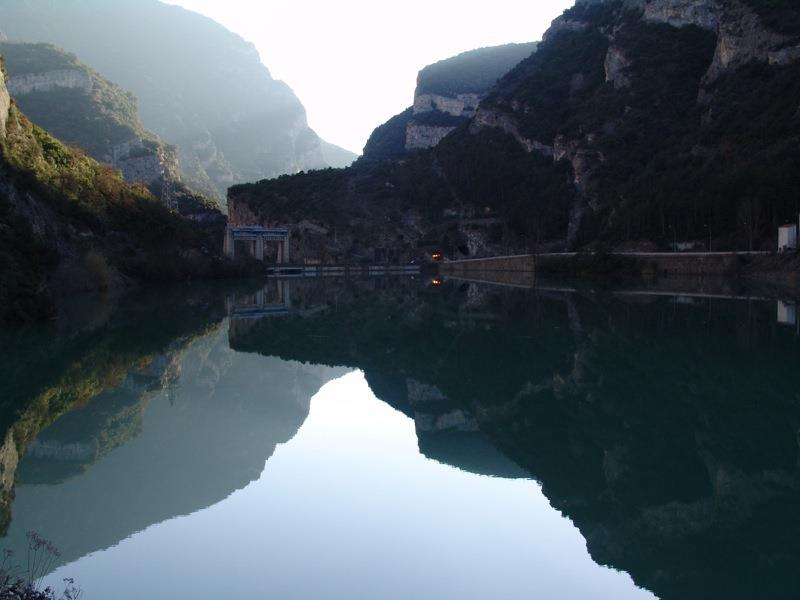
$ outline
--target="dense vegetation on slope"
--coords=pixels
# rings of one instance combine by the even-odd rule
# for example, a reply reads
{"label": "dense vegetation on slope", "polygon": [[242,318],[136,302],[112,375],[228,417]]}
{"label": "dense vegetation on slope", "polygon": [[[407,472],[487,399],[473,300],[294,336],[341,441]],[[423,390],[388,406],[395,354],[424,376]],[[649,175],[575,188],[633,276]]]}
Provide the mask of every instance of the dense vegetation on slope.
{"label": "dense vegetation on slope", "polygon": [[437,162],[459,204],[482,208],[482,212],[502,218],[508,225],[505,240],[512,245],[546,242],[552,239],[552,231],[567,231],[570,201],[569,169],[567,165],[537,154],[526,153],[513,139],[497,131],[487,131],[474,135],[463,129],[444,140],[434,151]]}
{"label": "dense vegetation on slope", "polygon": [[393,117],[388,121],[374,130],[365,146],[363,156],[367,160],[379,161],[396,159],[402,157],[406,154],[406,135],[407,127],[413,117],[413,108],[409,108],[403,112]]}
{"label": "dense vegetation on slope", "polygon": [[800,30],[800,14],[796,0],[744,0],[746,4],[753,8],[766,24],[772,29],[781,33],[792,34],[797,34]]}
{"label": "dense vegetation on slope", "polygon": [[168,211],[145,187],[127,185],[117,172],[64,145],[25,117],[16,106],[11,106],[4,138],[0,142],[2,161],[0,166],[0,319],[37,319],[52,311],[52,291],[102,289],[121,284],[120,275],[149,280],[167,280],[192,276],[216,276],[226,272],[222,262],[216,259],[221,231],[203,229]]}
{"label": "dense vegetation on slope", "polygon": [[[711,243],[717,249],[773,248],[777,225],[797,219],[800,182],[800,65],[753,64],[727,71],[708,85],[703,80],[713,61],[718,41],[715,33],[695,26],[677,27],[643,21],[638,13],[624,9],[619,2],[577,4],[563,18],[573,25],[555,29],[538,50],[500,80],[483,105],[476,123],[451,135],[434,152],[437,166],[453,193],[454,202],[488,207],[504,216],[531,248],[543,240],[563,240],[572,247],[596,243],[608,248],[631,243],[668,247],[677,242]],[[752,2],[767,26],[800,38],[784,2]],[[556,161],[528,156],[502,127],[510,127],[527,143],[551,148]]]}
{"label": "dense vegetation on slope", "polygon": [[449,96],[466,93],[482,93],[491,88],[499,78],[536,50],[537,43],[511,44],[472,50],[430,65],[421,70],[418,76],[418,93]]}
{"label": "dense vegetation on slope", "polygon": [[[612,3],[605,5],[581,5],[567,12],[567,17],[588,23],[585,30],[559,32],[501,82],[489,104],[496,110],[513,114],[523,135],[547,144],[555,142],[574,143],[583,154],[582,190],[577,191],[591,207],[576,243],[602,239],[610,243],[644,239],[661,241],[717,239],[720,247],[743,249],[770,243],[776,226],[795,215],[800,156],[793,150],[800,135],[797,108],[800,97],[796,66],[752,66],[728,73],[710,89],[702,90],[702,79],[713,59],[716,42],[714,34],[692,26],[680,28],[646,23]],[[623,68],[624,84],[617,86],[606,83],[605,60],[610,47],[606,33],[613,28],[613,48],[629,61]],[[525,110],[508,110],[513,102],[525,106]],[[697,101],[704,95],[710,100],[705,104]]]}
{"label": "dense vegetation on slope", "polygon": [[[680,27],[647,21],[619,1],[580,4],[567,11],[537,50],[498,82],[471,122],[416,158],[416,179],[435,191],[437,200],[429,203],[417,193],[392,202],[403,211],[444,212],[428,224],[431,232],[450,218],[472,251],[500,252],[567,248],[669,248],[682,243],[719,250],[773,249],[778,225],[797,220],[800,169],[800,60],[777,65],[763,49],[732,45],[727,52],[756,53],[752,63],[716,70],[721,33],[706,29],[707,22]],[[776,52],[800,43],[800,28],[794,30],[786,2],[752,2],[763,22],[748,20],[749,36],[777,40]],[[364,157],[391,158],[398,148],[397,134],[412,116],[405,112],[377,130]],[[362,160],[357,169],[334,178],[342,188],[364,179],[383,177]],[[375,185],[375,194],[362,194],[363,211],[381,214],[383,190]],[[317,217],[297,199],[286,196],[282,202],[307,218]],[[271,183],[248,191],[249,206],[258,207]],[[740,13],[720,3],[720,20],[740,18]],[[499,220],[503,227],[487,224],[481,232],[475,216]],[[769,27],[789,35],[775,38]],[[393,167],[397,173],[408,167],[401,162]],[[402,232],[414,240],[413,227]],[[263,202],[264,214],[269,214],[270,202]]]}
{"label": "dense vegetation on slope", "polygon": [[356,222],[363,222],[363,226],[369,230],[372,219],[398,223],[402,220],[401,210],[410,205],[422,211],[427,219],[434,221],[441,219],[441,211],[449,201],[449,195],[441,179],[434,174],[430,155],[413,156],[402,163],[389,162],[361,165],[341,170],[330,169],[313,171],[306,173],[232,187],[229,197],[240,199],[255,211],[267,210],[271,222],[289,222],[301,219],[303,215],[340,227],[347,227]]}

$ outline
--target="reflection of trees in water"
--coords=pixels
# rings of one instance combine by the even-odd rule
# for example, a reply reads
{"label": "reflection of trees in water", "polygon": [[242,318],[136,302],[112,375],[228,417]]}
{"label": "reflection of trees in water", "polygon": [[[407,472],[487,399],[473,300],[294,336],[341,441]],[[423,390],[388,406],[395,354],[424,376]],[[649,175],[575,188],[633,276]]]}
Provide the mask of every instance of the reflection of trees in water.
{"label": "reflection of trees in water", "polygon": [[[257,477],[275,445],[292,437],[308,412],[308,400],[335,372],[310,365],[337,365],[362,369],[377,396],[415,419],[420,449],[428,456],[466,470],[507,477],[532,476],[541,481],[552,504],[578,524],[596,561],[629,571],[637,582],[666,598],[742,597],[787,597],[786,590],[797,589],[798,534],[800,397],[791,375],[799,353],[794,331],[776,325],[774,304],[597,293],[506,291],[470,284],[446,285],[437,289],[398,279],[292,283],[290,313],[276,318],[249,319],[244,327],[221,321],[221,299],[175,300],[176,310],[146,306],[97,322],[87,331],[73,331],[43,353],[44,343],[19,344],[20,356],[9,358],[28,379],[2,382],[29,411],[8,426],[6,435],[28,431],[28,438],[9,438],[0,458],[11,467],[7,491],[12,489],[18,450],[63,411],[82,405],[44,434],[27,460],[22,480],[59,484],[97,523],[88,525],[79,514],[67,520],[41,497],[14,509],[22,522],[51,513],[51,526],[62,533],[72,558],[106,546],[151,523],[213,503]],[[69,470],[49,459],[71,445],[78,451]],[[173,406],[163,400],[163,387],[172,387]],[[108,490],[118,490],[122,496],[108,503]],[[57,359],[47,371],[40,366],[51,356]]]}
{"label": "reflection of trees in water", "polygon": [[[90,447],[114,432],[103,427],[114,420],[104,417],[116,408],[148,402],[135,437],[128,437],[103,456],[52,456],[28,456],[21,462],[15,514],[5,544],[17,548],[28,529],[35,527],[62,549],[59,565],[109,546],[153,524],[215,504],[258,478],[277,445],[291,440],[308,415],[310,399],[324,383],[346,371],[236,353],[227,344],[227,323],[223,321],[182,347],[171,365],[180,378],[162,378],[172,389],[160,385],[137,396],[131,393],[133,374],[120,387],[103,393],[82,409],[69,414],[39,435],[39,443],[51,448],[68,448],[71,443]],[[65,473],[64,463],[72,463],[72,470]],[[48,487],[23,485],[35,481]],[[114,414],[117,419],[126,413],[124,409]]]}
{"label": "reflection of trees in water", "polygon": [[[0,336],[0,361],[4,366],[0,373],[0,424],[3,438],[0,448],[2,519],[0,531],[5,531],[10,520],[18,464],[27,447],[41,431],[72,410],[85,407],[106,390],[124,388],[138,376],[147,385],[159,385],[162,377],[169,377],[169,361],[187,341],[204,332],[214,320],[222,317],[224,307],[217,294],[206,290],[164,290],[149,294],[132,294],[121,304],[109,299],[80,308],[73,306],[66,318],[44,326],[3,332]],[[87,458],[98,455],[122,442],[136,431],[137,405],[144,390],[133,390],[133,398],[122,401],[118,409],[107,410],[107,432],[88,447],[71,449],[86,454]],[[117,413],[126,410],[132,411],[127,415]]]}
{"label": "reflection of trees in water", "polygon": [[501,450],[540,481],[552,503],[580,526],[596,561],[629,571],[638,582],[666,598],[787,596],[787,590],[798,589],[797,561],[800,556],[798,445],[800,398],[792,373],[798,358],[798,339],[775,324],[775,303],[626,295],[507,293],[489,292],[477,303],[472,288],[448,286],[439,291],[351,297],[347,309],[311,318],[259,323],[249,334],[231,340],[236,348],[296,359],[362,368],[377,395],[416,419],[421,449],[434,448],[443,455],[473,424]]}

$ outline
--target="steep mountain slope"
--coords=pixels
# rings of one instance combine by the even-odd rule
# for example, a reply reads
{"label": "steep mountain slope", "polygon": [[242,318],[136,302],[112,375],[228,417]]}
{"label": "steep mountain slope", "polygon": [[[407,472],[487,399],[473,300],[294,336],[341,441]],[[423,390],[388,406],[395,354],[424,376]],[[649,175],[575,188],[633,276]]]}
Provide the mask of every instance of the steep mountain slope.
{"label": "steep mountain slope", "polygon": [[31,320],[45,317],[53,312],[55,296],[71,292],[123,287],[131,279],[169,280],[195,276],[212,276],[225,273],[227,268],[219,257],[222,217],[216,223],[201,227],[170,212],[144,186],[127,184],[117,172],[64,145],[41,128],[31,123],[10,100],[4,81],[0,76],[0,320]]}
{"label": "steep mountain slope", "polygon": [[[800,32],[792,2],[689,0],[580,1],[555,22],[536,52],[499,81],[467,125],[451,133],[432,150],[418,154],[411,164],[369,165],[325,178],[340,194],[329,192],[321,178],[234,188],[230,197],[247,205],[244,216],[265,220],[326,220],[340,206],[343,214],[374,221],[368,239],[410,252],[433,233],[444,244],[475,253],[594,247],[668,247],[682,243],[713,246],[713,250],[773,248],[776,226],[797,219],[797,192],[800,186]],[[294,189],[309,194],[309,186],[320,200],[301,202]],[[404,115],[383,127],[383,132],[401,130]],[[349,230],[338,225],[338,238]],[[412,219],[414,226],[394,226]]]}
{"label": "steep mountain slope", "polygon": [[[710,233],[725,248],[771,241],[775,226],[796,215],[795,194],[797,187],[800,88],[797,63],[800,29],[784,34],[769,29],[767,17],[778,15],[775,3],[760,3],[762,18],[743,2],[631,0],[627,2],[579,3],[555,23],[540,51],[503,79],[476,116],[470,131],[474,143],[488,133],[501,131],[514,137],[523,149],[571,165],[574,193],[570,199],[569,243],[580,244],[599,238],[618,241],[645,239],[689,241],[707,239]],[[465,134],[462,146],[475,145]]]}
{"label": "steep mountain slope", "polygon": [[184,215],[212,216],[219,207],[215,201],[192,191],[182,182],[177,149],[160,141],[157,136],[144,128],[139,119],[137,101],[132,95],[81,62],[73,55],[47,44],[25,44],[0,42],[0,54],[4,57],[10,77],[7,86],[13,98],[28,117],[59,139],[87,153],[94,159],[120,170],[127,183],[143,183],[167,206],[174,207]]}
{"label": "steep mountain slope", "polygon": [[24,44],[0,43],[0,53],[4,57],[9,75],[7,87],[20,108],[35,122],[61,140],[86,152],[92,157],[121,171],[126,180],[131,183],[143,183],[155,191],[163,186],[164,180],[177,181],[179,176],[176,150],[161,143],[155,135],[146,131],[139,120],[135,98],[82,63],[74,56],[47,44]]}
{"label": "steep mountain slope", "polygon": [[325,166],[318,136],[307,125],[304,108],[289,87],[271,77],[253,46],[213,21],[191,12],[153,0],[27,0],[13,0],[0,4],[0,27],[12,41],[50,42],[71,52],[138,97],[143,124],[169,143],[177,145],[188,184],[223,199],[228,185]]}
{"label": "steep mountain slope", "polygon": [[511,44],[472,50],[427,66],[419,73],[413,106],[375,130],[365,147],[364,156],[366,160],[381,160],[401,158],[408,152],[433,147],[457,127],[472,118],[480,102],[501,77],[536,50],[537,43]]}

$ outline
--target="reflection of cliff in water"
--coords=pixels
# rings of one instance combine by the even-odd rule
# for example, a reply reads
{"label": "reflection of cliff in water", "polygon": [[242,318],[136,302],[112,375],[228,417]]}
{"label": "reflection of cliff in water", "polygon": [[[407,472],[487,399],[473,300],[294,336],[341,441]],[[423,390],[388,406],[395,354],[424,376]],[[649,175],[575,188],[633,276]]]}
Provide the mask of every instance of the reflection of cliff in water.
{"label": "reflection of cliff in water", "polygon": [[[41,434],[21,464],[12,524],[6,542],[7,547],[23,547],[25,532],[34,528],[61,549],[60,565],[111,545],[153,524],[215,504],[259,477],[266,461],[278,445],[291,439],[307,417],[311,397],[328,381],[347,371],[306,365],[233,352],[228,348],[226,323],[184,349],[175,366],[176,375],[167,389],[140,389],[141,379],[134,373],[117,389],[103,393],[85,408],[71,413]],[[122,431],[119,442],[102,454],[95,452],[102,440]],[[108,423],[125,423],[121,428],[105,428]],[[140,408],[146,397],[146,411]],[[131,418],[137,425],[126,424]],[[142,392],[138,397],[131,390]]]}
{"label": "reflection of cliff in water", "polygon": [[[434,303],[438,296],[430,291],[425,283],[410,278],[376,278],[356,280],[340,279],[272,282],[259,295],[245,294],[229,297],[229,312],[239,316],[231,319],[229,332],[232,347],[250,352],[259,352],[317,364],[343,365],[364,370],[371,387],[378,397],[415,420],[420,451],[428,457],[469,472],[507,478],[528,477],[527,473],[496,449],[479,429],[475,420],[461,405],[445,397],[437,387],[372,365],[384,365],[392,360],[398,343],[403,345],[405,336],[414,335],[431,314],[436,323],[424,323],[448,328],[474,327],[488,319],[493,321],[497,316],[487,314],[482,302],[486,295],[473,285],[468,289],[474,292],[464,303],[459,300],[456,317]],[[268,310],[255,319],[256,306],[271,307],[286,298],[291,298],[290,316],[277,319]],[[447,336],[439,336],[438,340],[445,343],[452,354],[456,349]],[[288,355],[281,354],[286,347],[302,349]],[[423,351],[418,357],[428,361],[428,355]],[[416,374],[422,373],[423,364],[418,364]],[[427,365],[436,368],[435,360]]]}
{"label": "reflection of cliff in water", "polygon": [[800,389],[794,377],[800,346],[793,328],[783,328],[775,322],[775,303],[702,298],[614,294],[539,292],[501,292],[470,285],[428,289],[390,285],[366,295],[342,285],[334,301],[321,302],[315,313],[278,320],[262,320],[231,336],[233,348],[291,359],[361,368],[378,396],[416,419],[421,449],[438,448],[447,462],[448,436],[485,435],[504,453],[541,481],[553,505],[574,520],[586,538],[596,561],[629,571],[637,583],[665,598],[790,598],[800,586],[797,564],[800,560]]}
{"label": "reflection of cliff in water", "polygon": [[[18,464],[26,449],[42,430],[71,410],[84,406],[106,390],[116,388],[133,372],[156,380],[166,373],[166,365],[185,344],[224,316],[223,296],[209,288],[187,289],[160,289],[155,293],[132,293],[123,301],[108,299],[65,305],[63,318],[41,326],[0,331],[0,441],[0,533],[4,533],[10,520]],[[111,438],[126,437],[135,429],[138,395],[125,402],[131,412],[112,427],[118,429]],[[79,454],[101,453],[115,442],[107,438],[92,449],[87,447],[71,449]],[[121,408],[111,408],[109,415],[116,414]]]}

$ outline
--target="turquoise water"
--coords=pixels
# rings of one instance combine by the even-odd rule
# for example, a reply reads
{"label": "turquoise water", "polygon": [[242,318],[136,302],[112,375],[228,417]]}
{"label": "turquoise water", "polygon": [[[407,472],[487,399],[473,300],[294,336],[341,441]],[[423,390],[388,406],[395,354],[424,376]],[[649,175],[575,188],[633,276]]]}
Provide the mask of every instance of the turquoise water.
{"label": "turquoise water", "polygon": [[274,282],[262,289],[162,290],[114,301],[77,303],[59,323],[3,334],[3,495],[7,516],[3,546],[24,554],[27,531],[36,531],[60,549],[44,581],[58,588],[63,577],[75,578],[86,598],[629,598],[794,598],[799,589],[800,515],[800,387],[794,379],[800,351],[792,299],[750,290],[598,288],[543,285],[533,290],[465,283],[378,279],[364,282]]}

